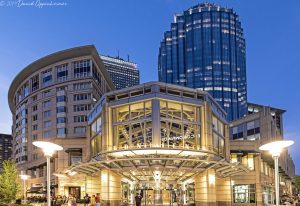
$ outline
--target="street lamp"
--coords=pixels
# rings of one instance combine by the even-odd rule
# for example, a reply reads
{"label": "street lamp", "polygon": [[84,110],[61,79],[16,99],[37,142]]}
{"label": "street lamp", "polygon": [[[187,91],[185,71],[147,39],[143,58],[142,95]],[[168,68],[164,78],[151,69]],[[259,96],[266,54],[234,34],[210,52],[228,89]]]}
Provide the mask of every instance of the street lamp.
{"label": "street lamp", "polygon": [[33,142],[33,145],[37,147],[42,149],[47,160],[47,205],[50,206],[51,206],[50,189],[50,159],[55,151],[59,151],[63,149],[62,147],[56,144],[50,142],[42,141],[37,141]]}
{"label": "street lamp", "polygon": [[258,148],[263,151],[268,151],[271,153],[274,160],[275,174],[275,190],[276,202],[276,206],[279,206],[279,177],[278,164],[278,160],[282,149],[286,148],[294,144],[294,141],[288,140],[284,140],[282,141],[276,141],[262,145],[262,146]]}
{"label": "street lamp", "polygon": [[25,204],[27,202],[27,198],[26,195],[27,197],[26,192],[26,180],[30,178],[30,176],[25,174],[21,174],[20,177],[23,181],[23,188],[24,192],[23,190],[24,200],[23,200]]}

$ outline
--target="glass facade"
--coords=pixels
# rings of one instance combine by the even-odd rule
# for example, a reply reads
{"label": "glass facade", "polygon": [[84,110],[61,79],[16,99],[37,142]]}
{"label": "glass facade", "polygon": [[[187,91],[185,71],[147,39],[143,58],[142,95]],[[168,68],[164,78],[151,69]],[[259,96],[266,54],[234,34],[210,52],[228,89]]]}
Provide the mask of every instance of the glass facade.
{"label": "glass facade", "polygon": [[[112,127],[112,148],[103,148],[110,150],[137,148],[148,148],[155,147],[197,149],[208,149],[222,156],[225,156],[225,126],[223,122],[221,122],[217,116],[213,115],[211,122],[213,122],[213,133],[211,141],[211,146],[203,144],[201,136],[201,106],[181,102],[173,101],[166,99],[159,99],[155,100],[151,99],[144,99],[141,101],[133,102],[129,104],[123,104],[112,107],[111,111]],[[100,108],[97,117],[90,122],[91,146],[92,157],[101,151],[102,122],[101,118],[109,118],[101,116],[103,115]],[[154,130],[157,129],[160,135],[154,137]],[[155,118],[158,117],[160,124],[155,124]]]}
{"label": "glass facade", "polygon": [[159,81],[176,84],[193,88],[198,88],[210,93],[215,99],[224,109],[227,113],[227,120],[233,120],[245,115],[247,111],[247,94],[246,73],[245,50],[245,41],[242,27],[237,14],[231,9],[224,8],[211,3],[205,3],[192,7],[181,14],[175,15],[175,20],[171,25],[170,31],[165,32],[159,50],[158,65]]}

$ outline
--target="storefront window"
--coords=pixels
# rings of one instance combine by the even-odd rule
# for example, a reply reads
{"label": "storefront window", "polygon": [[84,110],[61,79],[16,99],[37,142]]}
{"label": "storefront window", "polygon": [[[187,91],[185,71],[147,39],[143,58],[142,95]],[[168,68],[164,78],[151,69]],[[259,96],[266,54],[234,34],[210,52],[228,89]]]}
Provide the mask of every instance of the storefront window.
{"label": "storefront window", "polygon": [[216,133],[214,131],[213,136],[213,151],[219,154],[220,154],[224,155],[225,153],[225,142],[224,138],[220,136]]}
{"label": "storefront window", "polygon": [[194,122],[196,119],[195,107],[188,105],[183,105],[183,120],[186,121]]}
{"label": "storefront window", "polygon": [[273,203],[272,198],[272,188],[270,187],[263,187],[263,203],[266,205],[272,204]]}
{"label": "storefront window", "polygon": [[166,101],[162,101],[161,99],[160,104],[160,115],[161,117],[165,117],[166,119],[167,115],[167,102]]}
{"label": "storefront window", "polygon": [[200,147],[200,111],[198,107],[193,106],[189,105],[170,102],[162,101],[161,99],[160,104],[160,115],[162,119],[161,124],[161,144],[165,147],[196,147],[198,144]]}
{"label": "storefront window", "polygon": [[91,150],[92,156],[96,156],[97,154],[101,152],[101,133],[97,134],[93,139],[92,137],[91,144]]}
{"label": "storefront window", "polygon": [[141,119],[144,118],[144,102],[140,102],[142,103],[138,103],[130,105],[131,120]]}
{"label": "storefront window", "polygon": [[182,109],[181,108],[181,104],[170,102],[168,102],[168,118],[174,119],[181,120],[181,113]]}
{"label": "storefront window", "polygon": [[236,203],[254,203],[256,202],[255,191],[255,186],[254,184],[251,184],[247,185],[234,185],[233,188],[233,202]]}
{"label": "storefront window", "polygon": [[124,105],[126,106],[121,106],[114,109],[113,110],[113,120],[114,122],[118,122],[129,121],[130,120],[129,115],[129,105]]}
{"label": "storefront window", "polygon": [[[152,123],[146,118],[151,118],[152,114],[152,105],[151,101],[147,101],[141,102],[125,106],[121,106],[113,109],[113,124],[114,124],[113,128],[114,146],[120,147],[124,147],[128,146],[129,147],[133,146],[135,147],[144,145],[148,145],[152,143]],[[126,124],[122,124],[121,122],[125,122],[126,120]]]}
{"label": "storefront window", "polygon": [[101,114],[100,117],[99,117],[92,123],[91,128],[91,137],[92,137],[97,134],[97,133],[101,131],[101,125],[102,127],[101,122]]}

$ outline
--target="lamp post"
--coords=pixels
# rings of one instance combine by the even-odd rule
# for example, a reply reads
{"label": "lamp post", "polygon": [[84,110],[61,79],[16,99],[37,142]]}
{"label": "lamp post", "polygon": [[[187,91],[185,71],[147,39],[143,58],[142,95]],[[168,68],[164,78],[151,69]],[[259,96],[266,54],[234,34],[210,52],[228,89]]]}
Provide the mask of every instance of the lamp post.
{"label": "lamp post", "polygon": [[59,151],[63,149],[62,147],[56,144],[50,142],[42,141],[37,141],[33,142],[33,145],[37,147],[42,149],[47,160],[47,205],[50,206],[51,206],[50,189],[50,159],[55,151]]}
{"label": "lamp post", "polygon": [[27,197],[26,192],[26,181],[29,177],[30,179],[30,176],[25,174],[21,174],[20,177],[23,181],[23,188],[24,192],[23,190],[24,200],[23,200],[25,204],[27,202],[27,198],[26,195]]}
{"label": "lamp post", "polygon": [[288,140],[284,140],[282,141],[276,141],[262,145],[262,146],[258,148],[263,151],[267,151],[271,153],[274,160],[275,174],[275,192],[276,202],[276,206],[279,206],[279,177],[278,164],[278,160],[280,156],[280,154],[283,149],[288,147],[295,143],[293,142],[295,141]]}

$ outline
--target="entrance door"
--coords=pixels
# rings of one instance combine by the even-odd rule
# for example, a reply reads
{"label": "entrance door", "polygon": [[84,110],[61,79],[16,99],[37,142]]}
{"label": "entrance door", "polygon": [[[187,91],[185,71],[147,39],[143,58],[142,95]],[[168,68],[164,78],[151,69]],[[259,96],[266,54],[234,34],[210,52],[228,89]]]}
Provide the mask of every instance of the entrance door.
{"label": "entrance door", "polygon": [[79,200],[81,196],[81,188],[79,187],[69,187],[69,194],[71,194],[74,198],[75,196],[76,200]]}

